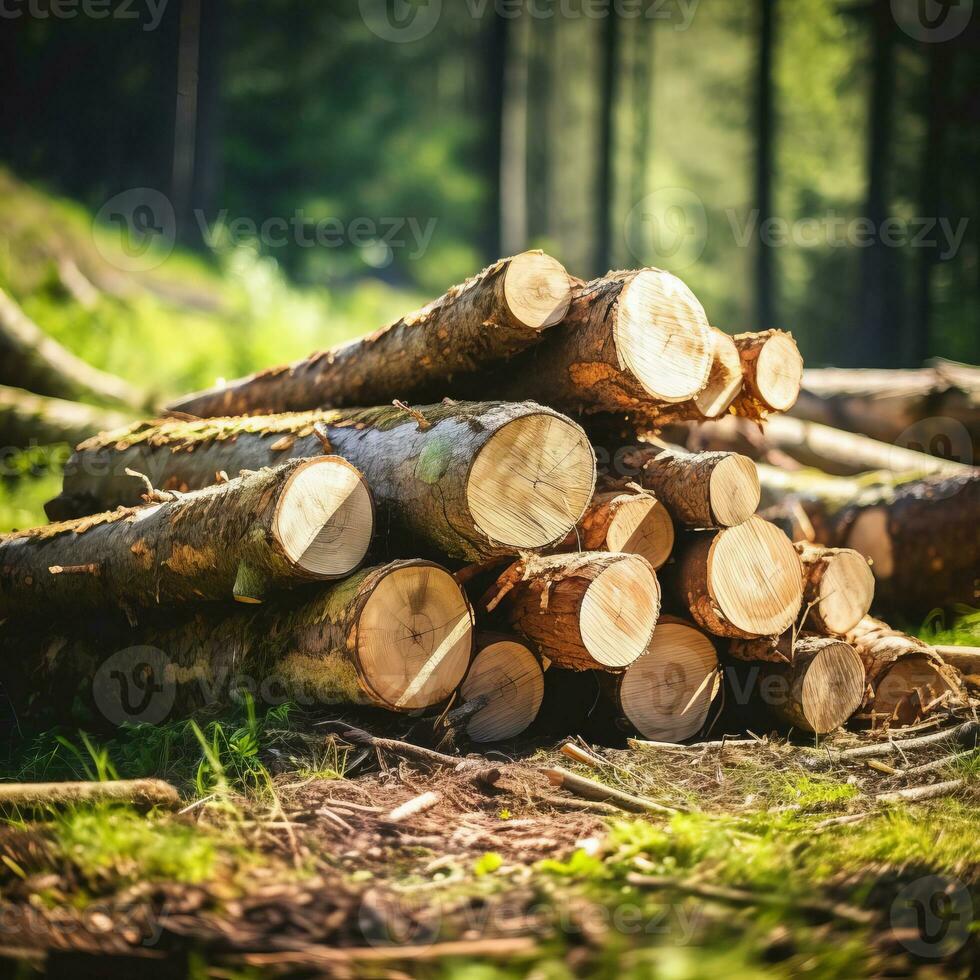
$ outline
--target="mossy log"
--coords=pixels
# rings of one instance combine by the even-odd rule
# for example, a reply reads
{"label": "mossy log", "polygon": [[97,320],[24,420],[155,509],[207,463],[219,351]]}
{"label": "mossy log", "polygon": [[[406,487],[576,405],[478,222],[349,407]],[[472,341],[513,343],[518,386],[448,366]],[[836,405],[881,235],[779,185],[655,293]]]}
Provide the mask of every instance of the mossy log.
{"label": "mossy log", "polygon": [[170,408],[203,417],[300,411],[321,407],[345,407],[387,403],[394,399],[428,400],[443,397],[446,379],[455,374],[474,371],[539,342],[546,330],[562,320],[569,306],[572,282],[561,263],[537,250],[502,259],[424,307],[367,336],[285,366],[267,370],[176,401]]}
{"label": "mossy log", "polygon": [[640,555],[582,551],[576,554],[526,557],[503,572],[479,605],[489,614],[496,610],[507,623],[533,642],[540,654],[558,666],[576,670],[621,668],[632,662],[647,648],[660,613],[660,589],[655,572]]}
{"label": "mossy log", "polygon": [[403,712],[441,703],[462,682],[472,650],[472,608],[450,574],[432,563],[412,559],[362,570],[343,580],[281,594],[258,606],[230,604],[192,607],[146,619],[136,629],[116,618],[87,618],[67,626],[8,625],[3,632],[0,678],[19,721],[42,724],[74,722],[103,727],[138,721],[158,723],[206,706],[226,704],[248,692],[262,705],[290,700],[308,709],[331,704],[365,704]]}
{"label": "mossy log", "polygon": [[143,473],[158,489],[185,491],[210,485],[221,472],[233,477],[245,469],[256,469],[288,459],[332,452],[348,460],[366,476],[378,510],[378,545],[385,554],[447,556],[472,560],[547,547],[564,539],[589,503],[595,484],[595,456],[581,427],[551,410],[527,401],[523,403],[449,403],[412,409],[387,407],[203,420],[165,419],[98,436],[80,445],[66,466],[62,493],[45,507],[51,519],[64,519],[137,502],[144,490],[142,481],[126,472]]}
{"label": "mossy log", "polygon": [[17,388],[0,386],[0,442],[3,446],[20,448],[61,443],[67,443],[73,446],[103,429],[125,426],[130,420],[124,413],[99,408],[79,402],[39,395]]}
{"label": "mossy log", "polygon": [[189,494],[159,494],[156,502],[0,536],[0,619],[85,614],[116,603],[130,611],[158,605],[234,598],[244,602],[261,602],[268,592],[305,582],[346,577],[362,563],[372,538],[374,521],[370,491],[357,469],[336,456],[294,460]]}

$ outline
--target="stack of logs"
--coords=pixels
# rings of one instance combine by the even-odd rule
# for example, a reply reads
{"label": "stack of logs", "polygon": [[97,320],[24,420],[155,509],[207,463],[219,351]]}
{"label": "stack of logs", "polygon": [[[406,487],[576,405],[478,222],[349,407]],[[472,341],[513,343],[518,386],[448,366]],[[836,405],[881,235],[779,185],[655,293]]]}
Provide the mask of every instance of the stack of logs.
{"label": "stack of logs", "polygon": [[[529,251],[493,265],[417,312],[352,343],[184,398],[158,419],[100,434],[81,443],[65,468],[62,492],[45,508],[53,524],[0,537],[0,629],[2,686],[19,721],[104,721],[108,685],[125,706],[164,692],[167,711],[189,711],[249,686],[264,698],[288,698],[304,705],[364,704],[402,713],[449,707],[475,742],[514,737],[535,721],[550,676],[591,670],[621,723],[651,740],[678,741],[699,734],[711,720],[723,689],[757,716],[805,732],[827,733],[857,714],[904,723],[959,695],[960,681],[934,650],[869,618],[876,580],[867,559],[879,542],[869,530],[863,549],[796,542],[784,532],[800,505],[762,519],[760,467],[744,453],[711,449],[691,453],[657,438],[662,429],[733,417],[758,425],[796,402],[804,366],[791,334],[772,330],[731,336],[711,326],[700,303],[679,278],[654,268],[614,273],[582,284],[550,256]],[[976,476],[957,474],[976,496]]]}

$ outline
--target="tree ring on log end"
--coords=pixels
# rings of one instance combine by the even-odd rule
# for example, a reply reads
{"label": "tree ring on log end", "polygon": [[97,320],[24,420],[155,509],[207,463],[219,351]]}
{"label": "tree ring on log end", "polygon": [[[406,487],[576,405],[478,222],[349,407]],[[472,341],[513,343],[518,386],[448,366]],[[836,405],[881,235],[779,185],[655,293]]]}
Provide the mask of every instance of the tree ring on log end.
{"label": "tree ring on log end", "polygon": [[374,526],[374,509],[371,494],[363,477],[355,467],[338,457],[317,457],[298,467],[288,480],[279,497],[273,521],[272,529],[288,560],[296,567],[314,578],[339,578],[352,573],[362,562],[372,539]]}
{"label": "tree ring on log end", "polygon": [[497,741],[513,737],[524,731],[536,718],[542,702],[544,689],[543,671],[538,660],[527,646],[515,640],[499,640],[486,645],[475,656],[460,691],[461,701],[465,702],[485,695],[489,695],[489,703],[469,719],[466,728],[467,733],[474,742]]}
{"label": "tree ring on log end", "polygon": [[715,535],[709,551],[707,566],[708,590],[727,622],[748,636],[772,636],[781,634],[792,625],[801,607],[803,594],[803,574],[801,560],[786,535],[776,527],[763,519],[754,516],[738,526],[727,528]]}
{"label": "tree ring on log end", "polygon": [[742,388],[743,379],[740,355],[733,339],[727,334],[715,328],[711,328],[712,348],[712,358],[708,381],[704,389],[695,396],[695,405],[704,417],[710,419],[718,418],[725,413]]}
{"label": "tree ring on log end", "polygon": [[872,603],[874,592],[874,576],[868,563],[860,553],[851,549],[841,549],[827,559],[826,567],[820,579],[817,613],[824,626],[831,632],[843,634],[855,627],[867,613]]}
{"label": "tree ring on log end", "polygon": [[865,671],[862,661],[854,649],[845,641],[836,641],[822,645],[807,665],[800,689],[800,705],[802,713],[811,731],[817,734],[823,734],[834,730],[844,724],[859,707],[863,699],[865,687]]}
{"label": "tree ring on log end", "polygon": [[660,568],[666,561],[672,550],[675,537],[672,519],[663,504],[652,495],[642,494],[624,495],[620,498],[606,534],[606,547],[609,551],[636,554],[646,558],[654,569]]}
{"label": "tree ring on log end", "polygon": [[639,271],[624,287],[618,296],[618,310],[614,325],[614,341],[621,361],[650,396],[665,402],[680,402],[694,397],[705,385],[711,365],[713,348],[708,321],[702,305],[682,281],[669,273],[653,269]]}
{"label": "tree ring on log end", "polygon": [[765,403],[774,411],[786,411],[794,405],[799,395],[803,373],[803,360],[798,348],[791,338],[782,332],[775,332],[764,344],[758,356],[755,371],[754,381],[759,394]]}
{"label": "tree ring on log end", "polygon": [[543,253],[531,251],[519,254],[511,259],[504,274],[504,297],[511,314],[524,325],[535,330],[543,330],[561,321],[567,313],[572,297],[571,282],[567,272],[562,264],[552,257]]}
{"label": "tree ring on log end", "polygon": [[582,600],[579,618],[579,629],[583,645],[596,663],[607,668],[625,667],[637,659],[649,645],[660,611],[660,587],[656,575],[646,560],[637,555],[623,555],[609,564],[591,583]]}
{"label": "tree ring on log end", "polygon": [[619,691],[620,705],[627,719],[644,738],[660,741],[679,742],[691,737],[703,728],[710,707],[720,688],[717,654],[713,643],[702,631],[685,624],[668,622],[657,625],[647,651],[626,669]]}
{"label": "tree ring on log end", "polygon": [[709,504],[713,518],[720,527],[731,527],[741,524],[754,514],[761,500],[761,490],[757,467],[751,459],[741,454],[732,453],[727,455],[712,468],[709,478]]}
{"label": "tree ring on log end", "polygon": [[433,564],[418,562],[395,568],[381,579],[365,602],[357,622],[355,648],[363,682],[382,702],[402,710],[424,708],[441,702],[459,685],[466,671],[472,647],[472,610],[454,578],[445,570]]}
{"label": "tree ring on log end", "polygon": [[517,550],[541,548],[564,538],[580,519],[591,499],[596,477],[594,453],[583,430],[570,420],[555,414],[537,412],[522,416],[507,423],[494,432],[479,451],[471,467],[466,486],[467,504],[476,526],[492,543]]}

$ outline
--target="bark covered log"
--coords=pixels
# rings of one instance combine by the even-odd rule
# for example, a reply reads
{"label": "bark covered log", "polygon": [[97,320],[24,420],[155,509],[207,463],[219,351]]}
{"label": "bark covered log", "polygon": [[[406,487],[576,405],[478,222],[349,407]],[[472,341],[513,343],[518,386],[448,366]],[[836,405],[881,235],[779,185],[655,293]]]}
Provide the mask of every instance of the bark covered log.
{"label": "bark covered log", "polygon": [[276,703],[289,699],[307,708],[338,703],[365,704],[406,711],[431,706],[445,699],[464,677],[472,646],[472,609],[450,574],[432,563],[413,560],[366,569],[340,581],[280,595],[259,606],[226,605],[155,616],[135,629],[117,619],[83,619],[70,627],[7,626],[3,634],[0,679],[21,723],[65,723],[68,719],[101,727],[136,721],[157,723],[204,706],[228,702],[248,690],[259,700]]}
{"label": "bark covered log", "polygon": [[118,377],[96,369],[69,351],[39,328],[6,292],[0,290],[0,383],[17,386],[41,394],[69,400],[88,400],[116,402],[132,407],[147,405],[146,395]]}
{"label": "bark covered log", "polygon": [[562,320],[570,303],[572,282],[561,264],[540,252],[527,252],[499,261],[426,306],[365,337],[285,366],[270,369],[176,401],[170,408],[203,417],[300,411],[321,407],[344,407],[387,403],[394,399],[428,400],[443,397],[446,379],[460,372],[473,372],[539,342],[545,331]]}
{"label": "bark covered log", "polygon": [[[126,474],[127,469],[145,474],[156,487],[183,491],[208,486],[221,471],[231,476],[290,458],[336,453],[360,469],[370,485],[378,511],[379,546],[390,553],[443,555],[473,559],[547,547],[565,538],[588,504],[595,484],[595,457],[583,431],[567,418],[533,403],[449,403],[408,410],[390,407],[202,420],[165,419],[98,436],[82,444],[66,466],[63,492],[45,508],[53,520],[136,503],[143,489],[140,480]],[[318,426],[329,444],[326,450],[313,427]]]}
{"label": "bark covered log", "polygon": [[771,413],[787,411],[794,405],[799,394],[803,373],[803,361],[792,335],[781,330],[767,330],[762,332],[740,334],[733,338],[742,362],[743,386],[733,403],[733,413],[755,419],[763,419]]}
{"label": "bark covered log", "polygon": [[575,670],[623,668],[637,658],[648,646],[659,615],[660,589],[656,575],[647,561],[638,555],[583,552],[575,554],[524,558],[504,571],[479,605],[489,614],[499,609],[499,616],[534,643],[541,655],[558,666]]}
{"label": "bark covered log", "polygon": [[131,611],[145,607],[206,600],[262,601],[267,592],[305,582],[343,577],[354,571],[364,559],[373,534],[374,516],[370,493],[358,470],[337,456],[295,460],[186,495],[159,494],[170,499],[0,536],[0,619],[86,613],[117,604]]}
{"label": "bark covered log", "polygon": [[101,430],[125,426],[130,420],[125,414],[92,406],[78,402],[38,395],[18,388],[0,386],[0,444],[6,447],[26,447],[68,442],[72,447]]}
{"label": "bark covered log", "polygon": [[73,807],[83,804],[123,803],[134,806],[146,808],[157,807],[174,810],[180,806],[180,796],[174,785],[159,779],[143,779],[41,783],[0,783],[0,809],[5,810],[16,808],[21,811],[59,807]]}

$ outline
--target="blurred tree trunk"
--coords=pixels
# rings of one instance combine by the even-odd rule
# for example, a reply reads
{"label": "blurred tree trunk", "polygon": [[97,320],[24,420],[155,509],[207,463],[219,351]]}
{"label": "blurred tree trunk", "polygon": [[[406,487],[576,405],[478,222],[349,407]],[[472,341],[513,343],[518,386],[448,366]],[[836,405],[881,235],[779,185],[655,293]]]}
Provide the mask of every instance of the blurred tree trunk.
{"label": "blurred tree trunk", "polygon": [[[198,90],[198,111],[196,133],[196,145],[192,199],[193,206],[210,215],[217,209],[221,182],[223,156],[222,151],[222,138],[223,134],[221,89],[224,46],[224,0],[208,0],[202,11],[200,30],[200,68]],[[199,229],[195,220],[194,233],[198,235]]]}
{"label": "blurred tree trunk", "polygon": [[[776,0],[759,0],[759,41],[757,67],[755,124],[756,128],[755,199],[758,216],[757,226],[761,232],[772,215],[773,129],[773,61],[775,26]],[[773,329],[775,299],[774,295],[772,254],[764,235],[760,233],[756,257],[755,280],[755,330]]]}
{"label": "blurred tree trunk", "polygon": [[892,366],[897,363],[896,353],[900,336],[900,305],[892,301],[899,292],[899,283],[893,273],[893,257],[881,241],[880,229],[887,216],[888,200],[888,168],[892,142],[895,79],[895,23],[888,0],[871,0],[872,74],[868,129],[867,187],[864,217],[873,227],[871,244],[863,249],[858,327],[856,337],[858,363],[862,365]]}
{"label": "blurred tree trunk", "polygon": [[484,161],[486,165],[485,180],[487,187],[484,248],[486,261],[492,262],[503,255],[501,242],[502,224],[501,190],[502,146],[504,127],[505,95],[505,73],[508,55],[509,32],[508,18],[502,16],[495,6],[491,4],[484,45],[486,82],[485,86],[486,106],[483,117],[486,121]]}
{"label": "blurred tree trunk", "polygon": [[531,16],[525,12],[511,24],[505,65],[501,145],[500,195],[501,244],[503,254],[512,255],[527,248],[528,228],[527,191],[528,137],[528,81],[530,50]]}
{"label": "blurred tree trunk", "polygon": [[614,267],[612,231],[614,192],[615,135],[614,118],[616,106],[616,82],[620,39],[618,5],[614,0],[609,0],[604,9],[605,15],[602,20],[601,81],[599,115],[599,158],[596,200],[597,217],[595,261],[593,267],[594,276],[599,276]]}
{"label": "blurred tree trunk", "polygon": [[634,49],[633,56],[633,111],[634,119],[631,199],[630,206],[634,206],[648,194],[648,175],[651,132],[651,86],[653,67],[655,34],[652,23],[643,18],[634,25],[633,34]]}
{"label": "blurred tree trunk", "polygon": [[555,61],[556,27],[549,21],[537,21],[532,24],[532,38],[528,82],[529,97],[528,136],[528,229],[529,241],[548,240],[552,231],[552,207],[554,191],[551,170],[550,136],[553,123],[552,100],[555,96],[552,80]]}
{"label": "blurred tree trunk", "polygon": [[179,35],[177,55],[177,78],[171,187],[171,197],[176,219],[178,238],[188,241],[194,229],[193,210],[193,194],[197,127],[201,16],[201,0],[181,0]]}

